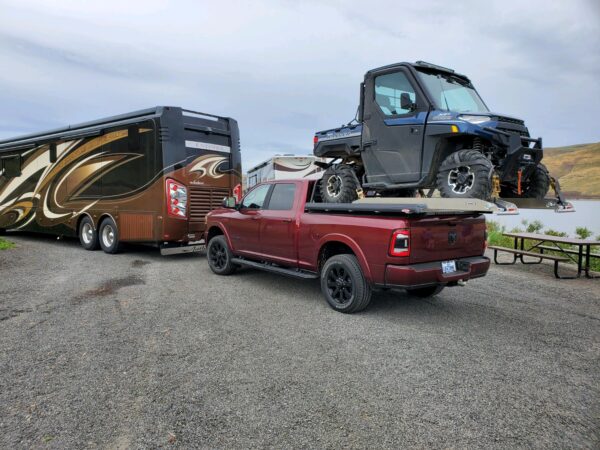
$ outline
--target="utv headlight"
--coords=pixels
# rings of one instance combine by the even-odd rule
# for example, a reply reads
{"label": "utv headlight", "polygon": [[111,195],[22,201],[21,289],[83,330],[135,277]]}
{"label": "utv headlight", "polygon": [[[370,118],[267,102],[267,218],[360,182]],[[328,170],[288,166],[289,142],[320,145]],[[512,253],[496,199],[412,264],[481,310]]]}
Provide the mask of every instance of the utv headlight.
{"label": "utv headlight", "polygon": [[460,115],[457,117],[461,120],[474,124],[480,124],[486,122],[491,121],[491,117],[487,116],[473,115]]}

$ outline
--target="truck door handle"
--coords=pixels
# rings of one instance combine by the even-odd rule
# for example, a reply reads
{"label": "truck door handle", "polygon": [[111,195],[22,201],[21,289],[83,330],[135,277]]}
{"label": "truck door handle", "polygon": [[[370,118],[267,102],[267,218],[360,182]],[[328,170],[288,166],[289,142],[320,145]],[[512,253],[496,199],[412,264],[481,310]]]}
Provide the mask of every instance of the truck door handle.
{"label": "truck door handle", "polygon": [[288,219],[290,218],[286,219],[281,220],[285,223],[291,223],[292,221],[292,219]]}
{"label": "truck door handle", "polygon": [[411,133],[414,134],[419,133],[420,129],[419,127],[411,127],[410,130]]}
{"label": "truck door handle", "polygon": [[254,216],[253,215],[252,220],[257,220],[261,217],[258,216]]}

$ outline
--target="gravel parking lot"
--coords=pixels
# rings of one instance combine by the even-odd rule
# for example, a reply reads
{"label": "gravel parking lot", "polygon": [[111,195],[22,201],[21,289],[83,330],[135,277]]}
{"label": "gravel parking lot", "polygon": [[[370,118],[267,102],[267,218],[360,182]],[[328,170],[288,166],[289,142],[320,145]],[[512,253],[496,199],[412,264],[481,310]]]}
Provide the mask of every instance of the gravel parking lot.
{"label": "gravel parking lot", "polygon": [[228,278],[212,275],[202,254],[161,257],[156,250],[134,246],[117,256],[82,251],[77,242],[33,235],[10,235],[17,247],[0,253],[0,448],[90,448],[205,447],[211,448],[296,447],[322,448],[475,447],[598,448],[600,424],[600,280],[554,280],[550,267],[493,267],[486,278],[473,281],[465,288],[448,289],[435,299],[425,301],[394,291],[377,294],[369,310],[352,316],[333,312],[321,296],[317,281],[299,281],[248,269]]}

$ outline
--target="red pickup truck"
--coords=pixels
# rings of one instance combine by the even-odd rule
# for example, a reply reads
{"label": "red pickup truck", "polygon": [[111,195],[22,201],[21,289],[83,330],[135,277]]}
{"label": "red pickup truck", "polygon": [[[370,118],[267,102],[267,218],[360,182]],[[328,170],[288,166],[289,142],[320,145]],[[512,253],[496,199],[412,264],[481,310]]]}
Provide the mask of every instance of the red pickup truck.
{"label": "red pickup truck", "polygon": [[[330,306],[340,312],[356,312],[368,307],[373,289],[403,288],[420,298],[438,294],[445,286],[463,285],[467,280],[486,275],[490,262],[484,254],[486,246],[485,220],[480,211],[467,210],[447,211],[432,210],[417,199],[398,199],[393,203],[356,202],[349,204],[330,204],[313,201],[318,192],[312,180],[281,180],[256,185],[236,206],[233,198],[224,199],[223,207],[208,214],[206,232],[208,263],[213,272],[220,275],[229,275],[241,266],[248,266],[299,278],[320,278],[322,291]],[[396,203],[411,200],[410,204]]]}

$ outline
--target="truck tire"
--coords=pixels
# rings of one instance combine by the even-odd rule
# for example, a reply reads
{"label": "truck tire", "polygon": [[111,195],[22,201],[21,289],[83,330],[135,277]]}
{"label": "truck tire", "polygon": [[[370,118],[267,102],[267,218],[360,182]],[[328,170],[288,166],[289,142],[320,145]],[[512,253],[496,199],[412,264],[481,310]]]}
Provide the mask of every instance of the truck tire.
{"label": "truck tire", "polygon": [[2,228],[0,228],[0,236],[5,236],[6,234],[6,230]]}
{"label": "truck tire", "polygon": [[407,292],[412,295],[422,298],[427,298],[439,294],[445,287],[441,285],[436,285],[434,286],[430,286],[421,288],[407,289]]}
{"label": "truck tire", "polygon": [[320,190],[322,199],[324,203],[350,203],[358,198],[357,191],[360,187],[352,168],[347,165],[342,164],[329,167],[324,173],[320,183]]}
{"label": "truck tire", "polygon": [[232,261],[233,256],[223,235],[213,237],[209,242],[207,248],[207,258],[210,269],[216,274],[221,275],[230,275],[238,268]]}
{"label": "truck tire", "polygon": [[120,242],[119,236],[118,229],[113,219],[107,216],[101,223],[98,229],[98,237],[100,246],[105,253],[111,254],[115,254],[119,252],[121,247]]}
{"label": "truck tire", "polygon": [[372,292],[369,284],[363,274],[357,259],[354,255],[346,254],[340,254],[333,256],[326,261],[321,272],[321,288],[324,296],[329,304],[334,310],[345,313],[354,313],[365,309],[370,303]]}
{"label": "truck tire", "polygon": [[468,149],[458,151],[449,155],[441,165],[442,169],[445,165],[455,166],[445,170],[440,170],[437,176],[436,186],[442,197],[449,198],[474,198],[488,200],[491,194],[492,189],[490,173],[493,168],[492,163],[482,154],[475,150]]}
{"label": "truck tire", "polygon": [[99,248],[98,235],[97,230],[94,229],[93,222],[88,215],[83,217],[79,225],[78,233],[80,242],[83,248],[87,250],[96,250]]}

